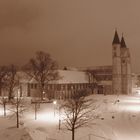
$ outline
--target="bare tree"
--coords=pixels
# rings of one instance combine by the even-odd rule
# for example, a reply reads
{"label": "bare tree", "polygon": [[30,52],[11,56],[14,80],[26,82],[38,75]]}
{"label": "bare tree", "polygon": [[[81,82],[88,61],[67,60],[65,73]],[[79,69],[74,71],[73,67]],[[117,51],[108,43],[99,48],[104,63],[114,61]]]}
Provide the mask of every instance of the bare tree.
{"label": "bare tree", "polygon": [[7,98],[4,97],[4,92],[3,94],[6,84],[5,86],[6,77],[8,73],[8,67],[6,66],[0,66],[0,96],[2,96],[2,98],[0,98],[0,103],[3,107],[4,117],[6,116],[6,105],[8,101],[7,102]]}
{"label": "bare tree", "polygon": [[34,58],[30,59],[29,63],[23,68],[26,73],[33,78],[38,82],[40,93],[40,97],[42,101],[43,99],[43,94],[45,90],[45,84],[46,84],[50,81],[55,80],[59,78],[58,71],[57,73],[58,66],[56,62],[57,61],[55,61],[51,58],[50,54],[40,51],[38,52],[36,52],[36,56]]}
{"label": "bare tree", "polygon": [[8,92],[8,97],[10,101],[13,97],[13,93],[15,88],[19,87],[19,78],[17,74],[17,70],[18,70],[17,66],[13,65],[10,65],[8,68],[8,73],[7,71],[5,82],[4,80],[5,84],[5,87]]}
{"label": "bare tree", "polygon": [[16,125],[18,129],[20,125],[20,119],[23,114],[23,113],[27,108],[27,103],[26,105],[25,101],[23,97],[20,97],[19,91],[17,95],[18,96],[13,97],[15,98],[11,100],[12,106],[9,110],[14,113],[10,116],[14,116],[14,119],[16,115]]}
{"label": "bare tree", "polygon": [[4,89],[5,83],[4,85],[5,81],[5,78],[8,72],[8,67],[4,66],[0,66],[0,96],[2,96],[2,89]]}
{"label": "bare tree", "polygon": [[62,107],[64,111],[64,121],[66,128],[70,131],[72,131],[72,140],[74,140],[75,136],[75,130],[79,128],[84,126],[88,126],[89,125],[89,121],[90,123],[94,120],[93,119],[97,118],[97,115],[95,115],[95,112],[94,112],[96,108],[96,106],[92,104],[96,101],[94,101],[85,96],[86,95],[86,91],[84,90],[80,91],[76,91],[71,100],[70,98]]}
{"label": "bare tree", "polygon": [[15,81],[15,77],[16,73],[15,66],[13,65],[9,65],[11,66],[1,66],[0,69],[0,95],[3,97],[0,99],[0,103],[3,107],[4,112],[4,116],[6,116],[6,105],[8,102],[7,97],[6,99],[4,90],[6,89],[8,91],[9,95],[9,99],[11,99],[12,91],[13,93],[12,89],[14,88],[15,84],[14,85]]}

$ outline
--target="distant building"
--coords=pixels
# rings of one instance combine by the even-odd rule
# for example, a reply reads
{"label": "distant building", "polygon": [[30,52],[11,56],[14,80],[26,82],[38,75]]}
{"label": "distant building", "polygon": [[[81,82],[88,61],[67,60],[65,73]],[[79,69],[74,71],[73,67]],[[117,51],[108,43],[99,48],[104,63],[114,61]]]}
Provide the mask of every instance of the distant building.
{"label": "distant building", "polygon": [[96,80],[98,86],[97,93],[102,94],[117,94],[115,95],[124,94],[131,94],[132,92],[132,83],[131,64],[131,59],[129,49],[126,45],[123,35],[120,42],[117,31],[115,31],[114,40],[113,38],[112,47],[112,66],[103,66],[93,67],[85,68],[92,74],[93,74]]}
{"label": "distant building", "polygon": [[[52,81],[49,83],[45,85],[44,97],[62,99],[66,99],[71,98],[71,96],[76,92],[74,91],[86,89],[91,90],[91,93],[104,94],[113,94],[117,95],[122,94],[131,94],[132,92],[132,83],[134,87],[135,76],[131,74],[131,61],[129,49],[126,45],[123,35],[120,42],[117,31],[115,31],[114,40],[113,38],[112,47],[112,65],[108,66],[102,66],[90,67],[79,70],[75,68],[70,68],[66,67],[65,66],[63,70],[58,70],[59,74],[61,78],[58,80]],[[38,83],[33,78],[31,79],[24,73],[25,74],[21,73],[22,77],[20,89],[22,96],[35,97],[40,97]],[[133,78],[133,83],[132,81]]]}
{"label": "distant building", "polygon": [[[58,72],[61,78],[58,80],[52,81],[45,85],[44,98],[46,97],[52,99],[50,98],[61,99],[66,99],[71,98],[75,91],[79,90],[90,89],[90,85],[87,74],[85,72],[76,70],[58,70]],[[39,90],[37,82],[33,79],[31,79],[28,83],[28,87],[27,85],[28,90],[27,94],[24,96],[33,97],[39,97]]]}
{"label": "distant building", "polygon": [[129,49],[126,45],[123,35],[120,42],[118,35],[116,30],[115,33],[114,39],[112,43],[113,48],[112,49],[112,64],[113,68],[112,77],[112,89],[113,94],[131,94],[132,92],[132,84],[131,63],[131,59]]}
{"label": "distant building", "polygon": [[[53,98],[60,98],[64,99],[69,98],[71,97],[75,90],[86,89],[91,89],[92,93],[103,94],[117,94],[115,95],[124,94],[131,94],[132,92],[132,84],[131,63],[131,59],[129,49],[126,45],[123,35],[120,42],[119,37],[117,31],[115,31],[114,40],[113,38],[112,47],[112,65],[110,66],[102,66],[90,67],[86,68],[81,71],[77,69],[69,69],[65,66],[64,70],[59,70],[60,75],[61,79],[54,81],[50,83],[46,86],[46,95],[52,96],[50,97]],[[30,81],[28,84],[28,96],[37,96],[37,83]],[[91,75],[89,76],[86,71],[89,71]]]}
{"label": "distant building", "polygon": [[96,82],[96,86],[94,86],[96,89],[94,93],[101,94],[106,94],[104,95],[108,94],[112,94],[112,66],[98,66],[94,67],[89,67],[84,70],[87,71],[92,74],[90,75],[93,76],[94,80],[94,82],[91,82],[95,84]]}

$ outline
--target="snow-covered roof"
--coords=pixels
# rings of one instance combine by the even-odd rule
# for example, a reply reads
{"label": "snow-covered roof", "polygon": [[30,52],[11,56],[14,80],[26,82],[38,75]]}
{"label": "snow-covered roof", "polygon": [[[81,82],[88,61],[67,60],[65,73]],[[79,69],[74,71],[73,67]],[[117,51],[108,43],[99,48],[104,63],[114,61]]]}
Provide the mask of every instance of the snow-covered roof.
{"label": "snow-covered roof", "polygon": [[[50,84],[61,84],[76,83],[88,83],[88,78],[85,72],[76,70],[58,70],[58,71],[60,78],[59,80],[50,81]],[[31,83],[36,83],[36,80],[33,78],[28,81]]]}
{"label": "snow-covered roof", "polygon": [[65,82],[65,84],[70,83],[88,83],[88,78],[85,72],[76,70],[58,70],[58,72],[61,78],[59,80],[51,82],[54,83],[64,84]]}

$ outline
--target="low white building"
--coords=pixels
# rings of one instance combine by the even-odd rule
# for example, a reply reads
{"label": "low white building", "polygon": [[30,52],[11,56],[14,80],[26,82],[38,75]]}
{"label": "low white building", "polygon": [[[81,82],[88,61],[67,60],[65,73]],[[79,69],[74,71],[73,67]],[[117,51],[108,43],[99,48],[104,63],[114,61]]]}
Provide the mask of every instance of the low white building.
{"label": "low white building", "polygon": [[[59,80],[52,81],[45,85],[44,97],[64,99],[71,98],[72,94],[74,94],[75,91],[80,90],[86,89],[90,89],[91,85],[89,82],[89,79],[87,74],[86,73],[86,72],[75,70],[58,70],[58,71],[60,78]],[[23,96],[32,97],[39,97],[39,89],[37,81],[36,82],[34,78],[30,79],[28,77],[28,80],[23,78],[23,80],[21,80],[21,92]]]}

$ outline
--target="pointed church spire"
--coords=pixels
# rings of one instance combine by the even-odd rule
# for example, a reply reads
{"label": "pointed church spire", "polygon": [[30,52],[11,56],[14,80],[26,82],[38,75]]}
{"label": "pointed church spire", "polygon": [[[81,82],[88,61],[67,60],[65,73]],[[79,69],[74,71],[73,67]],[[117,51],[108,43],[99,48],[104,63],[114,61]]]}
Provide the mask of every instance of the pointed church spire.
{"label": "pointed church spire", "polygon": [[126,48],[126,44],[124,40],[123,33],[122,35],[121,42],[121,46],[122,48]]}
{"label": "pointed church spire", "polygon": [[115,33],[114,38],[112,44],[120,44],[119,36],[118,35],[117,30],[115,30]]}

